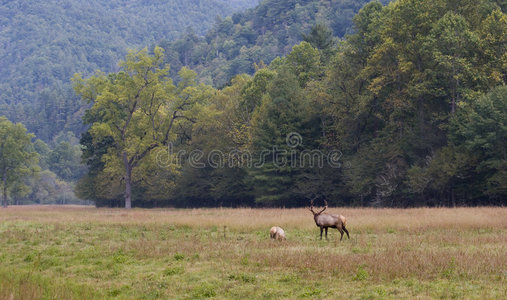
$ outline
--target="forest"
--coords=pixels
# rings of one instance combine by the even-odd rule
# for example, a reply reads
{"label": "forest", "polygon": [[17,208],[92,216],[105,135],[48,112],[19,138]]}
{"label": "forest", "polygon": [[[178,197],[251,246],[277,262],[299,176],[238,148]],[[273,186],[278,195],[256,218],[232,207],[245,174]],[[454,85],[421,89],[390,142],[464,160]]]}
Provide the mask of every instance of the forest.
{"label": "forest", "polygon": [[[129,1],[106,1],[102,0],[86,1],[43,1],[24,0],[20,1],[5,1],[0,4],[0,77],[0,116],[4,116],[13,122],[21,122],[36,138],[36,149],[41,158],[39,178],[32,178],[26,183],[31,191],[29,197],[22,191],[12,192],[12,203],[65,203],[78,201],[73,192],[74,182],[86,172],[86,167],[81,161],[80,134],[86,130],[81,118],[87,108],[74,93],[70,79],[76,71],[90,76],[98,69],[108,72],[118,71],[118,62],[131,49],[140,49],[148,45],[153,45],[160,40],[175,40],[186,30],[191,30],[200,35],[205,34],[219,15],[223,17],[256,5],[258,0],[197,0],[147,1],[143,0]],[[65,168],[74,172],[73,176],[58,174],[54,169]],[[46,157],[49,153],[58,158],[59,167]]]}
{"label": "forest", "polygon": [[[261,2],[258,6],[222,19],[218,19],[202,39],[194,31],[186,32],[177,40],[170,42],[164,40],[157,44],[166,50],[166,56],[165,61],[172,66],[173,76],[177,76],[177,72],[182,66],[186,66],[197,72],[199,81],[220,88],[227,84],[233,76],[244,73],[252,75],[255,71],[255,65],[261,62],[268,63],[277,57],[287,55],[291,50],[293,46],[303,40],[303,35],[308,33],[314,24],[325,24],[336,38],[341,38],[352,31],[352,19],[359,9],[370,1],[362,0],[339,0],[329,1],[287,0],[275,1],[270,0]],[[384,5],[389,1],[383,0]]]}
{"label": "forest", "polygon": [[[216,21],[203,38],[191,30],[171,41],[165,38],[142,49],[130,50],[115,70],[105,68],[92,74],[84,68],[71,79],[75,94],[55,96],[70,102],[77,94],[82,100],[73,113],[62,113],[77,127],[52,138],[61,141],[51,148],[40,140],[28,141],[26,148],[10,152],[34,154],[33,165],[18,166],[18,173],[48,173],[44,180],[75,180],[75,194],[100,206],[143,207],[165,206],[196,207],[230,206],[291,207],[308,205],[310,199],[327,200],[331,205],[390,207],[481,205],[507,205],[507,18],[505,1],[397,0],[389,3],[352,1],[262,1],[257,7]],[[12,202],[16,194],[39,199],[28,176],[21,181],[0,157],[5,199],[8,193]],[[8,144],[8,132],[27,136],[26,130],[0,118],[1,148]],[[48,92],[44,106],[56,97]],[[27,115],[26,119],[36,123],[42,119]],[[74,163],[79,155],[86,167]],[[26,124],[29,132],[39,133]],[[79,145],[74,144],[81,132]]]}
{"label": "forest", "polygon": [[105,72],[114,72],[118,70],[118,61],[126,55],[128,49],[141,49],[146,46],[152,46],[162,40],[175,40],[187,29],[203,36],[217,19],[256,5],[259,0],[184,0],[156,1],[136,0],[132,1],[108,0],[78,1],[74,0],[58,1],[45,1],[21,0],[19,1],[3,1],[0,5],[0,70],[0,113],[14,122],[21,122],[39,138],[48,143],[61,138],[73,143],[65,136],[70,132],[78,137],[84,129],[80,118],[85,110],[72,90],[70,79],[76,72],[91,75],[99,69]]}

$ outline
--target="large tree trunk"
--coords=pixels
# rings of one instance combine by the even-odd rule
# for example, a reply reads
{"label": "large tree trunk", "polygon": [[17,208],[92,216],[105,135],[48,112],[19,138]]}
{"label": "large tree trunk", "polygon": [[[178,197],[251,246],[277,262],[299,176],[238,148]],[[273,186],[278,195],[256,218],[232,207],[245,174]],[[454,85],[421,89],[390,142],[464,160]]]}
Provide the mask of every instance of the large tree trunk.
{"label": "large tree trunk", "polygon": [[3,174],[3,179],[2,177],[3,183],[3,200],[2,205],[5,209],[7,206],[7,176],[5,171]]}
{"label": "large tree trunk", "polygon": [[125,192],[124,196],[125,200],[125,208],[130,210],[131,206],[131,195],[132,181],[131,177],[132,173],[132,167],[129,162],[128,157],[126,152],[123,153],[123,158],[125,169]]}
{"label": "large tree trunk", "polygon": [[126,179],[125,196],[125,207],[126,209],[130,209],[131,207],[131,184],[130,177],[127,177]]}

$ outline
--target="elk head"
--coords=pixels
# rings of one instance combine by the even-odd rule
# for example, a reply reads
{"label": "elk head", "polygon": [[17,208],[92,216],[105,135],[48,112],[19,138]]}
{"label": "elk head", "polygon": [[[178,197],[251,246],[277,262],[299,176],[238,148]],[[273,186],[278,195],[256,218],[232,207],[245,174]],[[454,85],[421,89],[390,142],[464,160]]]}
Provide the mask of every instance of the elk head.
{"label": "elk head", "polygon": [[327,209],[328,205],[326,200],[324,200],[325,206],[321,211],[317,212],[314,211],[313,207],[314,199],[317,197],[315,197],[311,199],[310,204],[309,210],[313,213],[314,217],[319,215],[324,211]]}

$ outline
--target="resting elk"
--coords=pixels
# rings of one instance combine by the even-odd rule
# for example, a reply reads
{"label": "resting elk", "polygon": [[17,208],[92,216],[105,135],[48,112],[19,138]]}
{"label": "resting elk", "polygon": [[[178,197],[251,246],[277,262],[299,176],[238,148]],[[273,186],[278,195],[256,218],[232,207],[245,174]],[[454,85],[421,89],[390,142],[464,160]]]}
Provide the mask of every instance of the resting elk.
{"label": "resting elk", "polygon": [[315,212],[313,208],[313,198],[311,201],[310,210],[314,216],[314,220],[316,224],[320,229],[320,238],[322,241],[322,233],[325,228],[325,232],[326,240],[328,240],[327,234],[328,232],[328,228],[335,228],[339,230],[341,234],[340,241],[342,240],[344,232],[346,233],[348,238],[350,239],[349,233],[346,227],[346,218],[341,215],[321,214],[326,210],[328,206],[327,202],[328,201],[324,200],[325,204],[324,208],[318,212]]}
{"label": "resting elk", "polygon": [[275,226],[270,229],[270,236],[272,239],[279,240],[284,240],[286,239],[284,230],[281,227]]}

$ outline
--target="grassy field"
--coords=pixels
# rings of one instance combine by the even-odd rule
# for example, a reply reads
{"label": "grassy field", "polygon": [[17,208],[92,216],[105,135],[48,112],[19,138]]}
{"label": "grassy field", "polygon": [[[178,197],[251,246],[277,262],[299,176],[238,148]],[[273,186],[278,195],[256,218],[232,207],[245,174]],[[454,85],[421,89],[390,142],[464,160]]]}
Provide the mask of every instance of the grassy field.
{"label": "grassy field", "polygon": [[[327,212],[344,214],[347,218],[351,239],[338,242],[338,230],[329,229],[330,241],[319,241],[319,232],[309,211],[304,209],[206,209],[184,210],[99,209],[87,207],[33,207],[0,208],[0,299],[86,299],[105,298],[128,299],[158,299],[232,298],[239,299],[266,298],[280,299],[309,298],[315,299],[408,298],[430,299],[435,298],[507,298],[507,208],[361,209],[329,208]],[[280,242],[269,240],[269,228],[277,224],[286,230],[287,241]]]}

